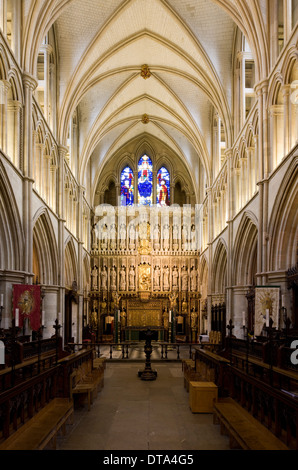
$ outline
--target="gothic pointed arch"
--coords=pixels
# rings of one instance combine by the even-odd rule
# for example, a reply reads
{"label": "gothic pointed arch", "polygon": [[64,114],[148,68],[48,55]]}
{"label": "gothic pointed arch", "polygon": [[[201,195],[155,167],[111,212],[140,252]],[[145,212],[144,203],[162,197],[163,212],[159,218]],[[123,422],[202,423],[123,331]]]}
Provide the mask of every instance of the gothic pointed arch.
{"label": "gothic pointed arch", "polygon": [[249,285],[253,285],[256,272],[257,246],[258,232],[258,223],[256,218],[253,213],[246,211],[243,215],[235,238],[233,254],[233,266],[232,270],[233,276],[233,285],[244,286]]}
{"label": "gothic pointed arch", "polygon": [[213,259],[212,270],[212,292],[215,294],[221,294],[219,295],[225,294],[225,289],[227,285],[227,250],[224,240],[220,239],[216,247]]}
{"label": "gothic pointed arch", "polygon": [[201,259],[199,274],[200,292],[203,300],[207,298],[207,294],[208,276],[208,262],[204,253]]}
{"label": "gothic pointed arch", "polygon": [[64,266],[65,278],[65,287],[70,290],[73,288],[73,282],[77,282],[78,276],[77,255],[72,237],[70,236],[67,240],[65,246],[65,262]]}
{"label": "gothic pointed arch", "polygon": [[275,201],[269,225],[269,241],[270,245],[269,254],[269,270],[286,270],[296,265],[297,261],[298,220],[298,189],[297,185],[298,175],[298,163],[296,157],[287,172],[282,182]]}
{"label": "gothic pointed arch", "polygon": [[48,210],[43,208],[36,213],[33,221],[34,225],[33,230],[33,264],[35,281],[37,281],[41,284],[46,285],[58,285],[58,271],[59,267],[58,256],[58,251],[57,244],[53,227]]}
{"label": "gothic pointed arch", "polygon": [[83,258],[83,288],[86,292],[91,289],[90,282],[90,261],[89,257],[86,252]]}
{"label": "gothic pointed arch", "polygon": [[22,270],[22,256],[24,243],[23,232],[18,206],[14,195],[8,175],[1,161],[0,162],[0,211],[1,215],[0,232],[0,270]]}

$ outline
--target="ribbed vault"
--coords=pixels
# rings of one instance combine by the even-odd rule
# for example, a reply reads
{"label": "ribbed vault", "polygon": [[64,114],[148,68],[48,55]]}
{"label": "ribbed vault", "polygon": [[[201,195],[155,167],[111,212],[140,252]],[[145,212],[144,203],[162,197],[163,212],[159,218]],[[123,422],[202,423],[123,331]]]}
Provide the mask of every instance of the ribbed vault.
{"label": "ribbed vault", "polygon": [[[75,112],[78,117],[79,133],[77,174],[80,184],[96,187],[105,163],[119,151],[125,152],[127,144],[137,137],[142,140],[144,133],[165,142],[169,145],[193,175],[193,186],[199,203],[200,168],[204,169],[206,187],[212,183],[212,146],[211,123],[214,113],[220,117],[225,135],[225,144],[228,149],[233,141],[232,111],[233,105],[232,93],[233,87],[232,54],[236,28],[240,28],[250,44],[252,52],[259,51],[254,56],[258,80],[267,75],[267,48],[262,12],[255,1],[192,0],[185,2],[174,0],[112,0],[108,2],[101,0],[38,0],[34,2],[24,0],[25,11],[23,66],[27,72],[36,75],[38,53],[45,34],[53,27],[59,59],[59,110],[57,122],[58,139],[62,146],[67,144],[69,126]],[[149,66],[150,78],[145,79],[140,75],[144,64]],[[144,126],[142,119],[145,114],[149,117],[149,123]]]}

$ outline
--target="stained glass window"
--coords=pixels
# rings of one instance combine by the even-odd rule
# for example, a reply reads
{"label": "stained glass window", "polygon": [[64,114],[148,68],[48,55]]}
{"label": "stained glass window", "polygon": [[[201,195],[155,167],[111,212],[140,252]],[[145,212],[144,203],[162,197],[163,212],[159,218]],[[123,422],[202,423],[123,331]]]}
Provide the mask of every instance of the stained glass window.
{"label": "stained glass window", "polygon": [[170,175],[168,171],[165,167],[161,167],[157,173],[157,205],[160,206],[169,206],[170,204]]}
{"label": "stained glass window", "polygon": [[134,181],[133,172],[129,166],[125,167],[121,173],[120,184],[121,182],[121,205],[124,206],[129,206],[134,204]]}
{"label": "stained glass window", "polygon": [[139,161],[138,166],[138,201],[139,205],[151,206],[153,202],[153,183],[152,176],[153,178],[152,167],[152,163],[151,159],[147,155],[143,155]]}

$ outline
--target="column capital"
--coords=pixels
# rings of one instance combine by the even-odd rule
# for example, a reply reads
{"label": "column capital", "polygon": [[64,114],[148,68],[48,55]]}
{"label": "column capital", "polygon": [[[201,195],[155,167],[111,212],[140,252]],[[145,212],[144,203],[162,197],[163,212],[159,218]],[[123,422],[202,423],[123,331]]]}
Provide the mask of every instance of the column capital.
{"label": "column capital", "polygon": [[22,102],[15,100],[9,100],[7,105],[9,110],[12,111],[17,111],[21,109],[23,105],[22,106]]}
{"label": "column capital", "polygon": [[29,89],[33,92],[36,89],[38,85],[38,81],[31,75],[27,73],[24,73],[22,79],[24,87]]}
{"label": "column capital", "polygon": [[265,80],[262,80],[258,83],[255,85],[254,89],[257,95],[260,96],[260,95],[265,93],[268,92],[269,83],[268,79],[263,79]]}
{"label": "column capital", "polygon": [[3,89],[6,94],[7,92],[11,86],[11,84],[8,80],[2,79],[0,81],[0,85]]}
{"label": "column capital", "polygon": [[282,85],[281,89],[283,96],[289,96],[291,93],[292,87],[291,89],[291,84],[285,84],[283,85]]}
{"label": "column capital", "polygon": [[40,48],[40,50],[41,52],[51,54],[53,51],[53,47],[49,44],[42,44]]}
{"label": "column capital", "polygon": [[227,148],[224,153],[225,153],[227,160],[233,157],[233,149],[231,148]]}
{"label": "column capital", "polygon": [[58,151],[61,158],[65,158],[65,157],[68,152],[68,147],[60,145],[58,147]]}

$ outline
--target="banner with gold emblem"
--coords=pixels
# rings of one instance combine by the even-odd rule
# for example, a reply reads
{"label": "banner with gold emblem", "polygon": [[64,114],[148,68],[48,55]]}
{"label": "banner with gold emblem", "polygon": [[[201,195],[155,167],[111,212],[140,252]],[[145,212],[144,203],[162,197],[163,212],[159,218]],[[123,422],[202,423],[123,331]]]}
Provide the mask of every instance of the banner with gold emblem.
{"label": "banner with gold emblem", "polygon": [[31,285],[13,285],[13,316],[15,317],[16,308],[19,312],[19,327],[22,328],[24,323],[24,320],[28,318],[30,327],[33,331],[37,331],[41,325],[41,286]]}

